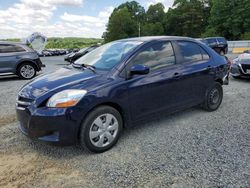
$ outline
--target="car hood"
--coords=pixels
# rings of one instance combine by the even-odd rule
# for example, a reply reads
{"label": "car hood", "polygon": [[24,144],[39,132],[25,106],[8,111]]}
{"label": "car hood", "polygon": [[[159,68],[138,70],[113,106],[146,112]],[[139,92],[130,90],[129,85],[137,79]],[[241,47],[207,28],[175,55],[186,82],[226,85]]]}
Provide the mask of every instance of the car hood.
{"label": "car hood", "polygon": [[35,98],[40,96],[48,92],[56,92],[64,88],[66,89],[73,88],[79,84],[88,80],[96,78],[101,76],[100,74],[94,73],[91,71],[87,69],[85,70],[70,68],[65,67],[58,70],[57,71],[50,74],[44,75],[37,78],[26,85],[22,88],[19,94],[20,95],[24,97],[31,98]]}

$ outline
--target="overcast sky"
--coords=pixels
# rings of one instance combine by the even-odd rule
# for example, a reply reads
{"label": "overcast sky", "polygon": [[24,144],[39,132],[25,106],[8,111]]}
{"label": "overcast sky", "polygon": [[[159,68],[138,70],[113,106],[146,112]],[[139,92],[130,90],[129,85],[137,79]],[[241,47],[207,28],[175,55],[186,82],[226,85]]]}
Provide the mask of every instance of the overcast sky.
{"label": "overcast sky", "polygon": [[[9,38],[24,38],[33,33],[34,32],[40,32],[49,37],[55,36],[56,37],[89,37],[100,38],[105,30],[105,26],[113,9],[122,3],[127,1],[125,0],[0,0],[0,39]],[[160,2],[165,5],[166,9],[173,4],[173,0],[138,0],[139,3],[147,9],[150,4],[154,4]]]}

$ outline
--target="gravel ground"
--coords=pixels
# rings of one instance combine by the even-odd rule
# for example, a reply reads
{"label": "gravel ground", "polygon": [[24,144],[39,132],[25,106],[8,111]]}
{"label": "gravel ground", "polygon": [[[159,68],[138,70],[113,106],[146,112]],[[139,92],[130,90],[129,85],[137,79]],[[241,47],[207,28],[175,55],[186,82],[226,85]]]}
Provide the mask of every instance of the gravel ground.
{"label": "gravel ground", "polygon": [[[21,81],[15,78],[5,77],[0,80],[0,102],[1,106],[0,113],[0,187],[186,187],[250,187],[250,106],[248,100],[250,96],[250,80],[241,80],[230,79],[230,86],[224,86],[224,97],[221,107],[215,112],[208,113],[198,108],[194,108],[168,116],[164,116],[160,119],[140,125],[124,131],[121,138],[116,146],[107,152],[100,154],[91,154],[87,153],[77,146],[65,147],[58,147],[52,146],[28,139],[19,132],[15,118],[15,99],[18,89],[27,81]],[[44,72],[52,71],[64,64],[61,57],[54,58],[43,58],[47,67]],[[57,64],[54,62],[63,62]]]}

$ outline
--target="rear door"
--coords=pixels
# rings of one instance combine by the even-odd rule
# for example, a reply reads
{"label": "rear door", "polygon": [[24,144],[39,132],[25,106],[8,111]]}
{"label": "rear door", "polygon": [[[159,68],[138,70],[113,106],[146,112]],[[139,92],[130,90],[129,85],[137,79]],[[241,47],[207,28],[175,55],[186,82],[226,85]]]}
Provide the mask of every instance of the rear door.
{"label": "rear door", "polygon": [[183,85],[182,83],[183,88],[185,91],[183,94],[183,99],[185,98],[187,99],[182,101],[184,101],[188,104],[192,105],[200,103],[204,100],[206,89],[212,84],[214,80],[213,76],[214,74],[212,73],[213,69],[211,59],[209,55],[198,43],[190,41],[176,41],[177,46],[179,53],[179,60],[182,66],[181,70],[182,80]]}
{"label": "rear door", "polygon": [[152,44],[141,51],[136,55],[135,55],[125,69],[128,71],[130,67],[136,64],[141,64],[146,66],[150,68],[150,73],[146,75],[135,75],[127,81],[128,93],[129,99],[128,101],[132,119],[134,120],[139,120],[144,118],[147,116],[159,113],[162,111],[173,110],[180,104],[180,97],[182,92],[183,92],[178,74],[180,65],[176,64],[176,60],[171,41],[160,41]]}

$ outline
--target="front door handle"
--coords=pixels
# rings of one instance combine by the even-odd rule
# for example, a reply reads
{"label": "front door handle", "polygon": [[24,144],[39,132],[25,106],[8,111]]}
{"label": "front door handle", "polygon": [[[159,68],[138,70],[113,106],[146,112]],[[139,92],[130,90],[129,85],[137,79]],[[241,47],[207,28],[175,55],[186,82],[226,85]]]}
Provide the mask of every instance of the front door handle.
{"label": "front door handle", "polygon": [[175,72],[173,76],[173,78],[177,79],[180,78],[181,74],[177,72]]}
{"label": "front door handle", "polygon": [[211,65],[208,65],[206,69],[207,70],[211,70],[212,69]]}

